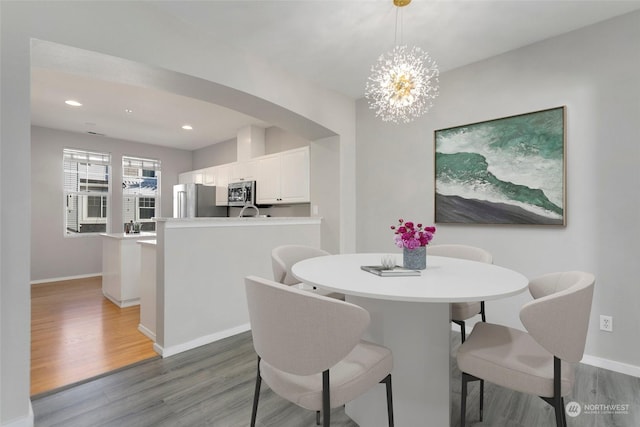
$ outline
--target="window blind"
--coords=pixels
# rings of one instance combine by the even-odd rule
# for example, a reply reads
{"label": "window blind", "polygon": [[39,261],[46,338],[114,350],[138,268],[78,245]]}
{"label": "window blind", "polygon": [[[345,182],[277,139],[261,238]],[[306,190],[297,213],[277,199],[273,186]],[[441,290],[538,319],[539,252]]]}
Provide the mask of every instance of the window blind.
{"label": "window blind", "polygon": [[161,163],[159,160],[139,158],[133,157],[123,156],[123,168],[129,168],[143,170],[150,170],[159,171]]}
{"label": "window blind", "polygon": [[94,165],[109,166],[111,162],[111,157],[109,153],[105,153],[93,152],[70,149],[64,149],[64,158],[65,162],[80,163]]}

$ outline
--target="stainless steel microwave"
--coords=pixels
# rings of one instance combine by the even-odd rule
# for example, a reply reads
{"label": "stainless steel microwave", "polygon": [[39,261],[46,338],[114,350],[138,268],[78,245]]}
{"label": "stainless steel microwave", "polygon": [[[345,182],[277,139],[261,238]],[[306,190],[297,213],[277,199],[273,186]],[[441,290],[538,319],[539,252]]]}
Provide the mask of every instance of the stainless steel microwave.
{"label": "stainless steel microwave", "polygon": [[228,184],[228,205],[231,206],[242,207],[246,205],[255,205],[255,195],[256,181],[242,181]]}

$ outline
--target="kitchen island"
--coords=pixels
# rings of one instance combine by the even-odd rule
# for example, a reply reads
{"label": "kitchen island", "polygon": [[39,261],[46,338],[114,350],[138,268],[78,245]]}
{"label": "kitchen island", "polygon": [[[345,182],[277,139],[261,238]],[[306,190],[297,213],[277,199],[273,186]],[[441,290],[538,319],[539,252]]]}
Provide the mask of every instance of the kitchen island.
{"label": "kitchen island", "polygon": [[157,218],[156,271],[156,342],[153,348],[164,357],[170,356],[250,329],[243,278],[250,274],[272,279],[271,250],[276,246],[286,244],[299,244],[320,247],[321,217],[268,217],[259,218]]}
{"label": "kitchen island", "polygon": [[136,242],[140,240],[155,240],[155,233],[147,232],[140,233],[100,233],[103,242],[102,259],[102,288],[104,296],[120,308],[138,305],[140,298],[140,247]]}

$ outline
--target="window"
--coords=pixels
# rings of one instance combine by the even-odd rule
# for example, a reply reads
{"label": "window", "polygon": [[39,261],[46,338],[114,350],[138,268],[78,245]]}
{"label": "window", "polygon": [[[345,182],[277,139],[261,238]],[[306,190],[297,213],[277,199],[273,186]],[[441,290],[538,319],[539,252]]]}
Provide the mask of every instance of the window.
{"label": "window", "polygon": [[106,197],[100,196],[87,196],[87,207],[86,218],[107,218],[107,208]]}
{"label": "window", "polygon": [[140,219],[152,219],[155,215],[155,198],[145,197],[141,197],[137,200],[139,200],[139,215]]}
{"label": "window", "polygon": [[124,223],[140,223],[140,229],[143,231],[155,231],[155,222],[151,219],[159,215],[155,210],[159,203],[160,171],[160,161],[151,159],[147,159],[123,156],[122,168],[123,172],[123,217]]}
{"label": "window", "polygon": [[106,232],[109,224],[108,208],[110,197],[110,154],[70,149],[63,149],[64,200],[64,231],[67,236],[79,234]]}

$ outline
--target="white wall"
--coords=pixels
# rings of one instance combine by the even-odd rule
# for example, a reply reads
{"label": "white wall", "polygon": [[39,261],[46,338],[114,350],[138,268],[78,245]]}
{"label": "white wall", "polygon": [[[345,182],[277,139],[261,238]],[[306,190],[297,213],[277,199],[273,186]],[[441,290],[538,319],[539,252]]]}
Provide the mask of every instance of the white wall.
{"label": "white wall", "polygon": [[311,198],[310,215],[323,217],[323,224],[321,238],[321,247],[328,252],[335,254],[345,252],[340,246],[340,229],[335,226],[339,223],[340,211],[334,207],[339,205],[341,196],[340,190],[340,175],[336,173],[341,167],[339,138],[331,137],[315,141],[310,144],[310,188]]}
{"label": "white wall", "polygon": [[235,138],[229,140],[220,142],[194,151],[192,152],[193,166],[193,170],[205,168],[233,162],[237,161],[237,140]]}
{"label": "white wall", "polygon": [[[384,124],[375,118],[363,99],[357,102],[357,248],[361,251],[394,251],[389,226],[401,217],[429,223],[434,221],[433,130],[566,105],[567,112],[567,226],[563,228],[538,226],[473,226],[439,225],[434,243],[464,243],[484,247],[493,253],[495,263],[518,270],[530,278],[551,271],[578,269],[594,272],[597,278],[586,354],[607,360],[589,360],[640,375],[640,341],[634,339],[640,327],[640,314],[636,307],[640,297],[639,236],[638,213],[640,209],[639,175],[640,141],[639,121],[640,117],[640,13],[636,12],[440,75],[440,95],[430,113],[408,126]],[[522,296],[487,304],[488,320],[521,327],[518,316],[519,307],[530,297]],[[598,331],[599,314],[614,315],[614,333]]]}
{"label": "white wall", "polygon": [[[237,139],[235,138],[229,140],[216,143],[206,147],[193,151],[193,169],[200,169],[237,161]],[[310,141],[302,137],[274,126],[265,129],[265,154],[272,154],[309,145]]]}
{"label": "white wall", "polygon": [[191,151],[181,150],[102,137],[56,130],[34,126],[31,130],[31,205],[32,209],[31,232],[31,281],[36,281],[94,274],[100,274],[102,270],[102,239],[98,236],[64,237],[63,231],[62,154],[63,148],[74,148],[110,152],[112,157],[112,202],[110,206],[111,224],[111,232],[123,232],[122,208],[121,165],[123,155],[157,159],[161,161],[161,210],[158,216],[172,216],[172,186],[177,183],[178,173],[191,168]]}
{"label": "white wall", "polygon": [[307,218],[296,220],[250,220],[244,219],[219,221],[219,219],[173,220],[158,222],[158,235],[156,276],[157,280],[157,328],[155,348],[164,358],[244,331],[249,330],[249,319],[243,280],[248,274],[273,279],[270,251],[275,247],[284,244],[299,244],[319,247],[321,221]]}
{"label": "white wall", "polygon": [[265,129],[265,154],[271,154],[302,147],[310,145],[310,141],[300,136],[274,126]]}
{"label": "white wall", "polygon": [[[349,252],[355,245],[355,103],[346,97],[330,92],[282,71],[262,61],[225,47],[224,40],[214,43],[145,2],[119,2],[101,1],[91,2],[57,1],[12,2],[2,1],[0,5],[0,71],[1,87],[0,204],[3,209],[0,217],[1,253],[0,263],[1,321],[0,424],[30,425],[29,380],[30,309],[29,292],[30,270],[30,111],[29,102],[31,40],[38,39],[102,53],[197,77],[199,82],[215,82],[221,84],[206,93],[215,92],[221,105],[241,111],[313,140],[338,134],[340,142],[340,204],[332,208],[339,210],[340,248]],[[184,84],[173,77],[146,83],[164,89],[172,85],[187,96],[203,93],[199,84]]]}

